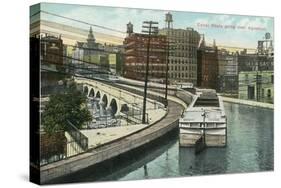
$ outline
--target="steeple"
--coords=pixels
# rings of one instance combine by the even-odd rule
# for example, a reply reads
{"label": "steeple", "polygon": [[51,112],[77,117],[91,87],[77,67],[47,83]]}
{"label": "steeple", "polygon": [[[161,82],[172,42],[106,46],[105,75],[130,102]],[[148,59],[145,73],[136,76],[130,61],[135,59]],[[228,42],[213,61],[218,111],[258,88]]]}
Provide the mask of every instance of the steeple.
{"label": "steeple", "polygon": [[90,27],[90,28],[87,40],[86,46],[89,48],[96,48],[97,46],[97,44],[94,36],[93,33],[92,27]]}
{"label": "steeple", "polygon": [[95,43],[95,39],[93,34],[92,27],[90,27],[90,28],[87,41],[94,41]]}

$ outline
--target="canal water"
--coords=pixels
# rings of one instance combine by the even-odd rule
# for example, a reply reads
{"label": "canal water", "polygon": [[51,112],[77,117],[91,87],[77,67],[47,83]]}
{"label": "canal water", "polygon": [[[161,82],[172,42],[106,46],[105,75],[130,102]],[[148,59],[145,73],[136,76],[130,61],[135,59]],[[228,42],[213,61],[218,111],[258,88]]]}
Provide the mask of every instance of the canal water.
{"label": "canal water", "polygon": [[228,103],[224,103],[228,122],[228,132],[227,147],[223,148],[208,148],[198,155],[194,155],[194,148],[185,148],[179,147],[178,134],[173,134],[161,139],[157,145],[145,152],[137,153],[126,160],[121,162],[117,161],[111,162],[111,168],[105,167],[111,170],[105,170],[101,166],[97,172],[95,167],[86,169],[72,175],[60,179],[58,182],[93,181],[132,180],[173,177],[203,175],[233,173],[239,173],[263,171],[272,171],[274,166],[273,130],[274,132],[273,121],[273,110]]}

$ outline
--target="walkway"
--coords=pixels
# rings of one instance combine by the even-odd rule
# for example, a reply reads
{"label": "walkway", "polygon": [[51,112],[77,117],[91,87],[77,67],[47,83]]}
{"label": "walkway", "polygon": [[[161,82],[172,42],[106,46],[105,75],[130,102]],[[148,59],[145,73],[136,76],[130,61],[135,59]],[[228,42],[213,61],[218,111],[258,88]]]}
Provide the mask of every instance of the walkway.
{"label": "walkway", "polygon": [[235,98],[226,97],[222,97],[223,101],[226,102],[234,103],[238,104],[242,104],[252,106],[259,107],[263,108],[274,109],[274,104],[260,102],[248,100],[239,99]]}

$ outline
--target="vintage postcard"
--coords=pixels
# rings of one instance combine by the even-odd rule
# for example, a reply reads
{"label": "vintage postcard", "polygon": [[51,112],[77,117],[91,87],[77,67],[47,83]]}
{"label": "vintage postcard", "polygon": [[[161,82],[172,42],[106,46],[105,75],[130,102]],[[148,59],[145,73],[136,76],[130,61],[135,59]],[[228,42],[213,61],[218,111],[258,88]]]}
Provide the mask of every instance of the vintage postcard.
{"label": "vintage postcard", "polygon": [[274,126],[273,122],[274,106],[274,18],[269,17],[221,14],[167,10],[149,10],[143,9],[46,3],[30,6],[30,181],[40,184],[56,184],[60,183],[132,180],[237,173],[268,171],[274,171]]}

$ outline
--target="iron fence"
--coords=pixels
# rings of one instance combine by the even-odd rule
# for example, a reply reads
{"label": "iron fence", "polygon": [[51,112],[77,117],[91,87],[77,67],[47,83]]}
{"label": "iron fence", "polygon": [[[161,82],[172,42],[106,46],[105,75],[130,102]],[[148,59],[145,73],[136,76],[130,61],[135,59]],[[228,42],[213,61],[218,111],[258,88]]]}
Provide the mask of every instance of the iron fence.
{"label": "iron fence", "polygon": [[78,129],[69,121],[65,131],[60,132],[60,135],[55,134],[51,135],[46,138],[43,137],[47,137],[42,133],[40,134],[41,140],[45,140],[45,144],[41,144],[40,149],[40,166],[42,166],[62,160],[82,153],[88,150],[88,138]]}
{"label": "iron fence", "polygon": [[82,149],[86,151],[88,148],[88,138],[78,129],[69,121],[68,122],[68,126],[66,126],[66,132],[70,133],[69,134],[73,139]]}

